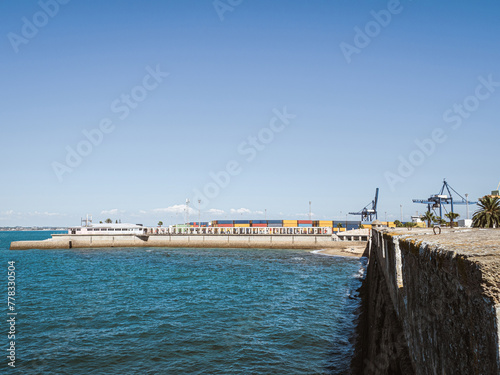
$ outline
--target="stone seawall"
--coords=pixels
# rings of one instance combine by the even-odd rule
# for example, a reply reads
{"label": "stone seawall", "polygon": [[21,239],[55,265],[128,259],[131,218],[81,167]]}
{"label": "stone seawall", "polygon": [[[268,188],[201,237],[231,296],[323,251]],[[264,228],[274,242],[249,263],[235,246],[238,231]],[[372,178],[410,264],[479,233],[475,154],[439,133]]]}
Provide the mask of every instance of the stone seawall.
{"label": "stone seawall", "polygon": [[367,275],[361,291],[363,307],[358,328],[359,333],[356,356],[353,362],[353,374],[500,374],[499,337],[500,297],[500,230],[486,230],[466,229],[445,230],[439,235],[434,235],[431,230],[393,230],[384,229],[373,231]]}
{"label": "stone seawall", "polygon": [[337,248],[341,244],[345,245],[345,242],[334,241],[331,236],[319,236],[313,235],[303,236],[281,235],[277,236],[267,235],[252,236],[248,235],[240,235],[236,236],[228,235],[198,235],[194,236],[182,235],[137,236],[127,235],[102,236],[90,235],[74,236],[59,234],[50,239],[42,241],[19,241],[11,243],[11,250],[40,249],[98,248],[109,247],[188,247],[211,248],[238,248],[317,249]]}

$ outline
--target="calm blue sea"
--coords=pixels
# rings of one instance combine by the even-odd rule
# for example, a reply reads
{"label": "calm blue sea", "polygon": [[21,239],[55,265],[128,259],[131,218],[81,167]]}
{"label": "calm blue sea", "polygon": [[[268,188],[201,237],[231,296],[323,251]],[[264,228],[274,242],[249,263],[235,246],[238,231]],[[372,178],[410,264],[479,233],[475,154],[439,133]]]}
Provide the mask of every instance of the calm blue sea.
{"label": "calm blue sea", "polygon": [[359,303],[355,290],[360,286],[364,260],[332,257],[294,250],[116,248],[110,249],[90,249],[8,251],[10,241],[50,238],[50,232],[0,232],[0,298],[1,308],[0,341],[2,350],[8,348],[7,270],[9,261],[15,261],[16,273],[16,369],[9,369],[6,349],[0,358],[0,373],[5,374],[304,374],[347,374],[353,350],[350,339],[354,329],[355,311]]}

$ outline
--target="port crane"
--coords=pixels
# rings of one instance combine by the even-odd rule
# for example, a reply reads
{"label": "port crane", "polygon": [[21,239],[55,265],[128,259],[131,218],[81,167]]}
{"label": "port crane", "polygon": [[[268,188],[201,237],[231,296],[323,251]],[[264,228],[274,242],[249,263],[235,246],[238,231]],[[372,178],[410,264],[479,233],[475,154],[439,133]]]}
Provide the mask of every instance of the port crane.
{"label": "port crane", "polygon": [[378,200],[379,188],[376,188],[375,196],[374,200],[363,208],[361,211],[357,212],[349,212],[350,215],[357,215],[361,216],[361,221],[372,221],[374,217],[377,219],[377,206]]}
{"label": "port crane", "polygon": [[[439,217],[442,221],[443,216],[442,211],[443,205],[450,204],[451,206],[451,212],[455,211],[453,209],[454,205],[465,205],[474,204],[478,203],[469,201],[461,195],[455,190],[447,183],[446,179],[444,179],[442,188],[438,194],[431,195],[428,199],[413,199],[413,203],[427,204],[428,208],[428,211],[439,209]],[[454,199],[452,195],[452,191],[462,199],[460,200]]]}

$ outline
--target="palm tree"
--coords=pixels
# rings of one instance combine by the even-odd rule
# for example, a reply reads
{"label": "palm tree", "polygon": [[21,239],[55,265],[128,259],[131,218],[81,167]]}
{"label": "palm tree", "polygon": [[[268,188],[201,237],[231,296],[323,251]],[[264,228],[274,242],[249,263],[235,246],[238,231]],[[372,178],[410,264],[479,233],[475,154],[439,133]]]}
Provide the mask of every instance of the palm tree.
{"label": "palm tree", "polygon": [[112,223],[112,220],[109,218],[105,220],[105,223]]}
{"label": "palm tree", "polygon": [[435,222],[438,218],[430,211],[427,211],[427,212],[419,218],[423,221],[427,221],[427,227],[431,227],[431,222]]}
{"label": "palm tree", "polygon": [[160,228],[163,224],[163,222],[161,221],[160,222],[159,220],[158,225]]}
{"label": "palm tree", "polygon": [[453,227],[454,225],[454,220],[460,216],[459,214],[452,212],[448,213],[444,215],[450,220],[450,227]]}
{"label": "palm tree", "polygon": [[500,198],[495,196],[485,196],[480,199],[478,205],[480,208],[474,214],[472,218],[472,227],[489,228],[495,228],[500,227]]}
{"label": "palm tree", "polygon": [[337,226],[338,228],[342,228],[342,226],[343,228],[342,223],[338,223]]}

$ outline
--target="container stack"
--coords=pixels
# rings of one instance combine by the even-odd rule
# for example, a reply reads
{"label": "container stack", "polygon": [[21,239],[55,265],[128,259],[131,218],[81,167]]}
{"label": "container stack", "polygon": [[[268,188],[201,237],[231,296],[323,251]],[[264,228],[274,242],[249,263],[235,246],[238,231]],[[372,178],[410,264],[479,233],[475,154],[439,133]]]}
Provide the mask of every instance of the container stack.
{"label": "container stack", "polygon": [[251,222],[251,226],[254,227],[267,227],[268,225],[267,221],[265,220],[252,220]]}
{"label": "container stack", "polygon": [[233,221],[231,220],[217,220],[212,222],[214,227],[234,227]]}
{"label": "container stack", "polygon": [[297,227],[298,225],[298,224],[297,220],[283,220],[283,227]]}
{"label": "container stack", "polygon": [[208,227],[209,225],[209,223],[207,222],[190,222],[189,225],[191,227]]}
{"label": "container stack", "polygon": [[235,220],[234,223],[234,227],[250,227],[250,225],[251,225],[249,220]]}
{"label": "container stack", "polygon": [[[316,220],[318,221],[304,220],[227,220],[215,220],[217,221],[205,222],[190,222],[187,224],[178,224],[173,226],[176,227],[182,228],[191,227],[268,227],[272,228],[289,227],[320,227],[333,228],[334,231],[344,231],[352,229],[356,229],[361,226],[366,229],[371,229],[372,227],[371,223],[347,222],[347,229],[345,228],[346,222],[342,221]],[[394,222],[388,222],[383,224],[385,224],[389,227],[395,227]],[[338,223],[342,224],[342,228],[337,227]]]}
{"label": "container stack", "polygon": [[276,228],[283,227],[283,221],[281,220],[268,220],[268,227],[274,227]]}
{"label": "container stack", "polygon": [[321,227],[333,227],[333,221],[318,221],[318,226]]}
{"label": "container stack", "polygon": [[299,220],[297,221],[298,227],[311,227],[313,226],[313,222],[309,220]]}

